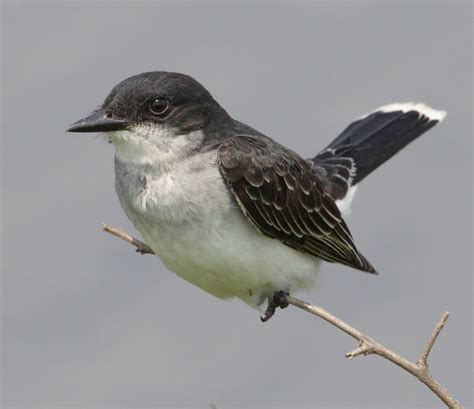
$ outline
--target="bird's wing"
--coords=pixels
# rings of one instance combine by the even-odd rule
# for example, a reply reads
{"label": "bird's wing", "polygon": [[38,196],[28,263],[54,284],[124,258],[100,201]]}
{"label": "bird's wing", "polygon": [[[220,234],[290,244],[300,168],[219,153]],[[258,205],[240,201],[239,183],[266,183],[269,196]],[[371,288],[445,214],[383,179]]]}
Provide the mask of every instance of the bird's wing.
{"label": "bird's wing", "polygon": [[267,138],[247,135],[237,135],[222,142],[218,149],[218,163],[221,175],[229,187],[246,217],[264,234],[280,241],[292,248],[330,262],[337,262],[364,271],[376,273],[375,269],[356,249],[351,234],[334,201],[325,190],[322,182],[310,164],[295,153]]}

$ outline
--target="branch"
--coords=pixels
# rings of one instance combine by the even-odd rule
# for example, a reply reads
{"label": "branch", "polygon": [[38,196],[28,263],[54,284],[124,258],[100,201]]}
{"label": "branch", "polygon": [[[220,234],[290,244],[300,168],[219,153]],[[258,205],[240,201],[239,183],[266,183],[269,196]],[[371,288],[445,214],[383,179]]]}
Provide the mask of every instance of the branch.
{"label": "branch", "polygon": [[126,232],[119,228],[114,228],[109,226],[105,224],[102,224],[102,230],[119,238],[123,240],[136,247],[136,252],[143,254],[155,254],[151,248],[145,243],[127,234]]}
{"label": "branch", "polygon": [[373,339],[333,315],[323,308],[307,303],[295,298],[288,296],[287,299],[288,303],[319,317],[325,320],[354,338],[359,342],[359,346],[355,349],[345,354],[348,359],[361,355],[375,354],[384,358],[399,366],[417,378],[436,394],[449,408],[462,408],[461,404],[453,398],[449,391],[436,381],[430,373],[428,369],[427,358],[439,334],[443,328],[449,316],[449,312],[444,312],[443,316],[435,328],[426,346],[420,359],[415,363],[412,362],[400,355],[385,347]]}
{"label": "branch", "polygon": [[[427,360],[430,353],[436,340],[443,328],[449,316],[449,312],[445,311],[430,337],[426,345],[420,358],[414,363],[384,346],[342,320],[336,317],[323,308],[300,300],[287,295],[286,299],[288,303],[312,314],[330,323],[355,339],[359,342],[358,347],[344,355],[350,359],[360,355],[374,354],[386,359],[402,368],[406,371],[414,376],[423,383],[445,403],[448,408],[458,409],[462,409],[462,405],[451,395],[447,389],[437,382],[429,372]],[[136,247],[136,251],[142,254],[155,254],[149,246],[129,235],[119,228],[113,228],[103,224],[102,229],[106,232],[120,238]]]}
{"label": "branch", "polygon": [[447,320],[449,316],[449,314],[446,310],[438,323],[435,328],[431,336],[426,345],[421,358],[417,361],[417,365],[423,367],[428,367],[427,361],[428,357],[435,342],[438,336],[444,327]]}

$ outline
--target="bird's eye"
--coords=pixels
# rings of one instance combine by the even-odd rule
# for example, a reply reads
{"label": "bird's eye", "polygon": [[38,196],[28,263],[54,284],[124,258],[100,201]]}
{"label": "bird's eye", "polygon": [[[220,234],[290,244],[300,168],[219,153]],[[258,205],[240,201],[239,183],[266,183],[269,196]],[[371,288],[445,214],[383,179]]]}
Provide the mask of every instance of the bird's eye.
{"label": "bird's eye", "polygon": [[151,101],[150,106],[150,111],[155,114],[160,115],[161,115],[167,112],[169,108],[169,100],[166,98],[156,98]]}

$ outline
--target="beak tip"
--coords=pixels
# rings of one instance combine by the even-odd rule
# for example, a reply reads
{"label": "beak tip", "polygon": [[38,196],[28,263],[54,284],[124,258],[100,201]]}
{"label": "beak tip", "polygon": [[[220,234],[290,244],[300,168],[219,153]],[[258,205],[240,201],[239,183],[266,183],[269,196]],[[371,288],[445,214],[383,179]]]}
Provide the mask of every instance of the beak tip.
{"label": "beak tip", "polygon": [[83,132],[84,126],[86,121],[84,120],[87,118],[84,118],[71,124],[66,128],[66,133],[81,132]]}
{"label": "beak tip", "polygon": [[66,128],[66,133],[68,133],[77,132],[77,131],[79,128],[81,122],[83,122],[83,120],[73,123]]}
{"label": "beak tip", "polygon": [[129,120],[119,119],[113,118],[101,111],[97,111],[86,117],[78,121],[73,123],[67,127],[66,132],[78,132],[82,133],[99,132],[104,132],[120,130],[126,129],[127,125],[131,124]]}

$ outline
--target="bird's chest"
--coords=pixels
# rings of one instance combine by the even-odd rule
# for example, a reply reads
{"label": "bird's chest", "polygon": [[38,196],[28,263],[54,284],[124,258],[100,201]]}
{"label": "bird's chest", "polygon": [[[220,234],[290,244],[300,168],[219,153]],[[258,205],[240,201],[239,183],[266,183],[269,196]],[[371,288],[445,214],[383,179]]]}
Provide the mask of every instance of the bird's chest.
{"label": "bird's chest", "polygon": [[[133,212],[143,218],[149,218],[155,223],[168,223],[177,224],[203,217],[212,210],[213,205],[220,207],[229,200],[229,195],[217,167],[214,154],[207,154],[199,158],[177,161],[164,168],[122,162],[116,158],[115,164],[116,184],[116,190],[122,205],[127,212]],[[216,195],[215,200],[209,201],[209,194]]]}
{"label": "bird's chest", "polygon": [[229,266],[238,253],[235,243],[235,225],[246,230],[254,227],[248,226],[236,204],[232,200],[216,166],[204,166],[192,169],[183,168],[161,174],[151,173],[144,170],[116,163],[116,189],[121,204],[129,218],[142,235],[146,242],[161,259],[168,268],[174,271],[187,280],[215,295],[222,297],[230,296],[236,286],[228,272]]}
{"label": "bird's chest", "polygon": [[126,165],[116,161],[116,190],[121,204],[127,215],[151,247],[157,250],[162,258],[182,257],[203,242],[210,236],[216,233],[230,208],[234,206],[229,193],[219,173],[218,169],[212,156],[202,157],[200,163],[182,163],[166,171],[152,170],[146,167]]}

